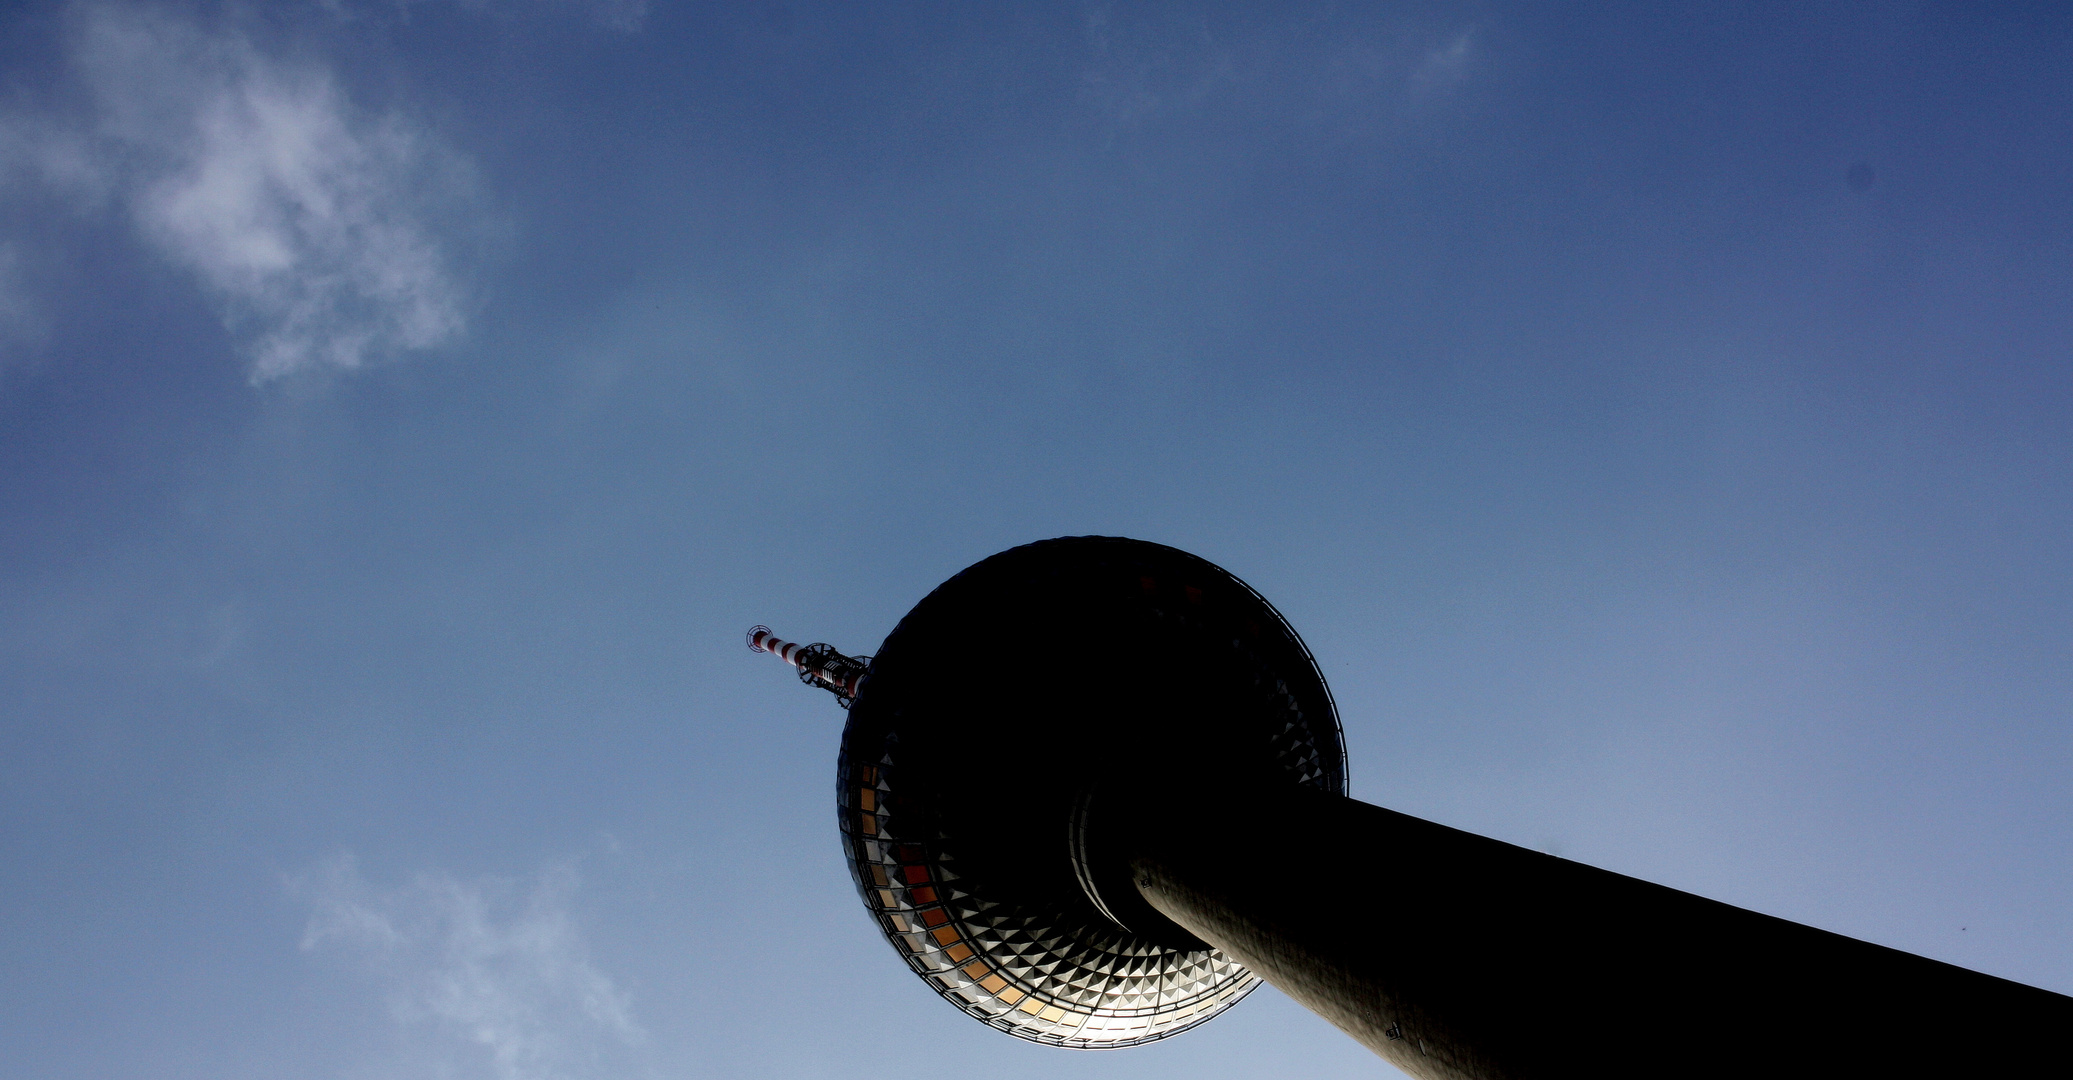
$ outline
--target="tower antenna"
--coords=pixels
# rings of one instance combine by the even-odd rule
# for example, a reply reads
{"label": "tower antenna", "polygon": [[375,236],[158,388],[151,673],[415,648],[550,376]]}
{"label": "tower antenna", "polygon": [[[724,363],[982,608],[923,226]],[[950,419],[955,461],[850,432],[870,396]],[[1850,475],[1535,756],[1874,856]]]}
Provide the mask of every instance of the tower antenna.
{"label": "tower antenna", "polygon": [[771,654],[796,668],[800,679],[805,684],[829,690],[844,710],[850,708],[862,688],[872,657],[852,657],[841,653],[825,642],[802,645],[777,638],[767,626],[757,625],[748,632],[747,641],[751,651]]}

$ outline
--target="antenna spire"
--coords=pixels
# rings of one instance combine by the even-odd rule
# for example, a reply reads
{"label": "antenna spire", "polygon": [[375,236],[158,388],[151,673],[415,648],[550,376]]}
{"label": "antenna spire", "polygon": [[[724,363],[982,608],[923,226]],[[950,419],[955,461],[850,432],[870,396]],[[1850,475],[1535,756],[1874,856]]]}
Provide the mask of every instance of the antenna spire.
{"label": "antenna spire", "polygon": [[801,681],[810,686],[817,686],[832,692],[842,708],[848,710],[861,690],[871,658],[846,656],[824,642],[802,645],[776,638],[767,626],[757,625],[748,632],[748,647],[755,652],[772,654],[796,668]]}

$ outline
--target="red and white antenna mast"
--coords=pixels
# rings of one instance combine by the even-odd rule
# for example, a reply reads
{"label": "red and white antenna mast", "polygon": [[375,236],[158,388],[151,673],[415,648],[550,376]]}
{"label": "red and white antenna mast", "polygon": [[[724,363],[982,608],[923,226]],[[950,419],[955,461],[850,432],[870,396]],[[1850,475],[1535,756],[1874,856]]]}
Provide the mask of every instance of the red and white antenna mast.
{"label": "red and white antenna mast", "polygon": [[797,669],[800,680],[808,685],[821,687],[834,693],[841,708],[849,708],[861,690],[871,658],[846,656],[824,642],[802,645],[776,638],[767,626],[757,625],[748,632],[748,645],[752,651],[772,654]]}

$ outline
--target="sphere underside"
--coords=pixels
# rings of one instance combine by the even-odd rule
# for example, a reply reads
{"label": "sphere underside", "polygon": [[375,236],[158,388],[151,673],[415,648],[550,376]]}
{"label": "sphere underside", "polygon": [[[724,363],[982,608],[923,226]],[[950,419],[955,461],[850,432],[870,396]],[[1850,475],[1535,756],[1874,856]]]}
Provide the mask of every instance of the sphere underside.
{"label": "sphere underside", "polygon": [[1177,1033],[1220,1013],[1258,985],[1252,973],[1202,942],[1129,930],[1091,900],[1079,883],[1068,838],[1073,815],[1096,793],[1159,783],[1174,812],[1200,814],[1212,830],[1219,815],[1244,812],[1238,793],[1263,782],[1345,791],[1344,753],[1331,699],[1306,649],[1278,613],[1242,582],[1204,560],[1158,544],[1085,536],[1042,542],[998,554],[953,577],[910,612],[881,647],[850,713],[838,769],[838,807],[845,852],[866,907],[903,960],[946,999],[991,1026],[1025,1039],[1081,1049],[1130,1046]]}
{"label": "sphere underside", "polygon": [[[1075,1048],[1124,1047],[1172,1034],[1214,1016],[1249,992],[1260,980],[1216,950],[1180,952],[1133,940],[1131,934],[1041,907],[989,901],[982,883],[973,890],[959,873],[955,857],[936,847],[879,840],[886,818],[859,808],[844,807],[844,817],[857,824],[844,839],[866,904],[888,940],[914,970],[945,998],[988,1025],[1025,1039]],[[886,792],[885,779],[897,766],[884,764],[856,769],[857,792]]]}

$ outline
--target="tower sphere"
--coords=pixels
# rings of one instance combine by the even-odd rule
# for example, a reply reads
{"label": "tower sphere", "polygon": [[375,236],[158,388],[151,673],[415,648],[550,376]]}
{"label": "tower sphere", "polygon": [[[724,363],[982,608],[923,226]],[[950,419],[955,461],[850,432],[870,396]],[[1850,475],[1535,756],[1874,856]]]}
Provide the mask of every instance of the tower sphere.
{"label": "tower sphere", "polygon": [[[1103,886],[1118,864],[1100,849],[1105,830],[1088,827],[1104,806],[1186,818],[1206,830],[1247,813],[1247,793],[1285,784],[1345,793],[1345,753],[1336,710],[1314,659],[1278,611],[1242,581],[1206,560],[1163,545],[1120,538],[1074,536],[1029,544],[984,559],[939,586],[902,619],[856,683],[838,765],[839,819],[847,860],[866,907],[895,951],[944,998],[990,1026],[1039,1043],[1086,1048],[1131,1046],[1176,1033],[1222,1012],[1259,983],[1244,967],[1151,911],[1127,884]],[[1233,850],[1232,861],[1261,860],[1264,852]]]}

